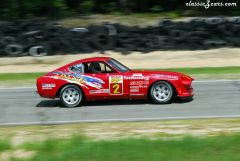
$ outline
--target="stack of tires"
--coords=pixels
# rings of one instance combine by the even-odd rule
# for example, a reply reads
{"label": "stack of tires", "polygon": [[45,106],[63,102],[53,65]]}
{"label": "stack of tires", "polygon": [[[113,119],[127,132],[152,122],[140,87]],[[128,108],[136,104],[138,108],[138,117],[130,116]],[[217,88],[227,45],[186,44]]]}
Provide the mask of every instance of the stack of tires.
{"label": "stack of tires", "polygon": [[144,27],[134,26],[126,26],[119,24],[106,23],[101,25],[92,25],[84,27],[69,28],[65,28],[57,24],[38,20],[30,21],[0,22],[0,56],[9,56],[13,57],[30,55],[31,56],[42,56],[58,54],[89,53],[96,51],[102,51],[113,50],[122,52],[124,55],[132,51],[138,51],[146,53],[151,51],[162,50],[194,50],[215,48],[224,47],[240,47],[240,17],[234,17],[226,18],[214,17],[212,18],[195,18],[189,21],[172,21],[168,19],[162,19],[157,25]]}

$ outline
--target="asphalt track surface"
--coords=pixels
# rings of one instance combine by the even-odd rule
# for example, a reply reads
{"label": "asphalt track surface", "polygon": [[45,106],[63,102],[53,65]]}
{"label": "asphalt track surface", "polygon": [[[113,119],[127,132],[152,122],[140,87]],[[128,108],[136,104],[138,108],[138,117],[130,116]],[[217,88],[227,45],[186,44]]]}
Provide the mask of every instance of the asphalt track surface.
{"label": "asphalt track surface", "polygon": [[193,86],[195,93],[194,100],[189,102],[185,101],[175,100],[172,104],[162,105],[151,104],[149,101],[126,101],[90,102],[81,107],[75,108],[63,108],[58,100],[50,100],[41,98],[37,95],[34,94],[35,88],[13,88],[8,89],[0,88],[0,125],[49,124],[59,124],[64,123],[85,122],[112,121],[135,121],[154,120],[177,119],[204,118],[227,117],[240,117],[240,80],[232,81],[210,81],[194,82]]}

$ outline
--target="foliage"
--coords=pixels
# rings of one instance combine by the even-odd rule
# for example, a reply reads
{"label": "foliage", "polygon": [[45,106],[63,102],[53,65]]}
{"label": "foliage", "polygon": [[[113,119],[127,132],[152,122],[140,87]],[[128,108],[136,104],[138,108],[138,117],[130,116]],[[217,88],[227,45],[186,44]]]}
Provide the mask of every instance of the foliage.
{"label": "foliage", "polygon": [[[182,13],[182,15],[198,16],[225,15],[231,15],[231,16],[240,14],[240,0],[231,1],[237,3],[237,7],[213,7],[206,9],[203,7],[186,7],[186,3],[191,1],[187,0],[140,0],[142,1],[136,0],[1,0],[0,9],[0,18],[10,19],[8,18],[17,19],[37,17],[61,17],[65,16],[81,14],[104,13],[110,13],[121,12],[126,14],[131,13],[144,13],[148,12],[155,13],[160,13],[172,11],[178,11]],[[191,2],[207,2],[204,0],[195,0]]]}

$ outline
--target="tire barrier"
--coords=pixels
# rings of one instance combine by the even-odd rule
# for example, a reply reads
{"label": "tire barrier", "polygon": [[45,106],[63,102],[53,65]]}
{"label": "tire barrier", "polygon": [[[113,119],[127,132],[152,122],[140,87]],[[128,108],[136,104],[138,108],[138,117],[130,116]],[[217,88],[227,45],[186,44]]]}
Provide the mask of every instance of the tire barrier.
{"label": "tire barrier", "polygon": [[100,51],[103,53],[108,50],[112,50],[120,52],[123,54],[128,54],[132,51],[139,51],[145,53],[158,50],[200,50],[223,47],[240,47],[240,17],[231,17],[227,18],[219,17],[211,17],[207,18],[194,18],[189,21],[173,21],[169,19],[162,19],[154,26],[148,26],[144,27],[136,26],[127,26],[116,23],[106,23],[99,25],[80,26],[75,28],[67,28],[63,27],[58,24],[38,20],[28,21],[0,22],[0,57],[9,56],[13,57],[18,56],[42,56],[60,54],[88,53],[96,51]]}
{"label": "tire barrier", "polygon": [[22,45],[14,44],[10,44],[12,45],[7,45],[4,50],[5,52],[6,53],[11,56],[19,56],[19,53],[20,55],[23,51],[23,46]]}
{"label": "tire barrier", "polygon": [[36,56],[34,57],[39,56],[46,56],[47,54],[46,48],[42,46],[34,46],[30,48],[29,51],[29,52],[31,56]]}

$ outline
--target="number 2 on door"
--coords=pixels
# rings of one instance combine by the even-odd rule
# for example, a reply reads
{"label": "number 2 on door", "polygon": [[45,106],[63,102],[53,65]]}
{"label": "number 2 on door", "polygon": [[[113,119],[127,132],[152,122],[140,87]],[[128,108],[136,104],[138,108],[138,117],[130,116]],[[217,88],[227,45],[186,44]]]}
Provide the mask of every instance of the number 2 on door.
{"label": "number 2 on door", "polygon": [[115,95],[119,95],[123,94],[123,77],[119,75],[112,75],[114,76],[110,76],[109,79],[109,86],[110,94]]}
{"label": "number 2 on door", "polygon": [[122,94],[123,93],[123,89],[121,88],[123,88],[122,83],[111,83],[110,86],[110,94],[117,94],[115,95]]}
{"label": "number 2 on door", "polygon": [[119,88],[120,87],[119,84],[114,84],[113,87],[113,93],[115,94],[119,94],[120,93]]}

